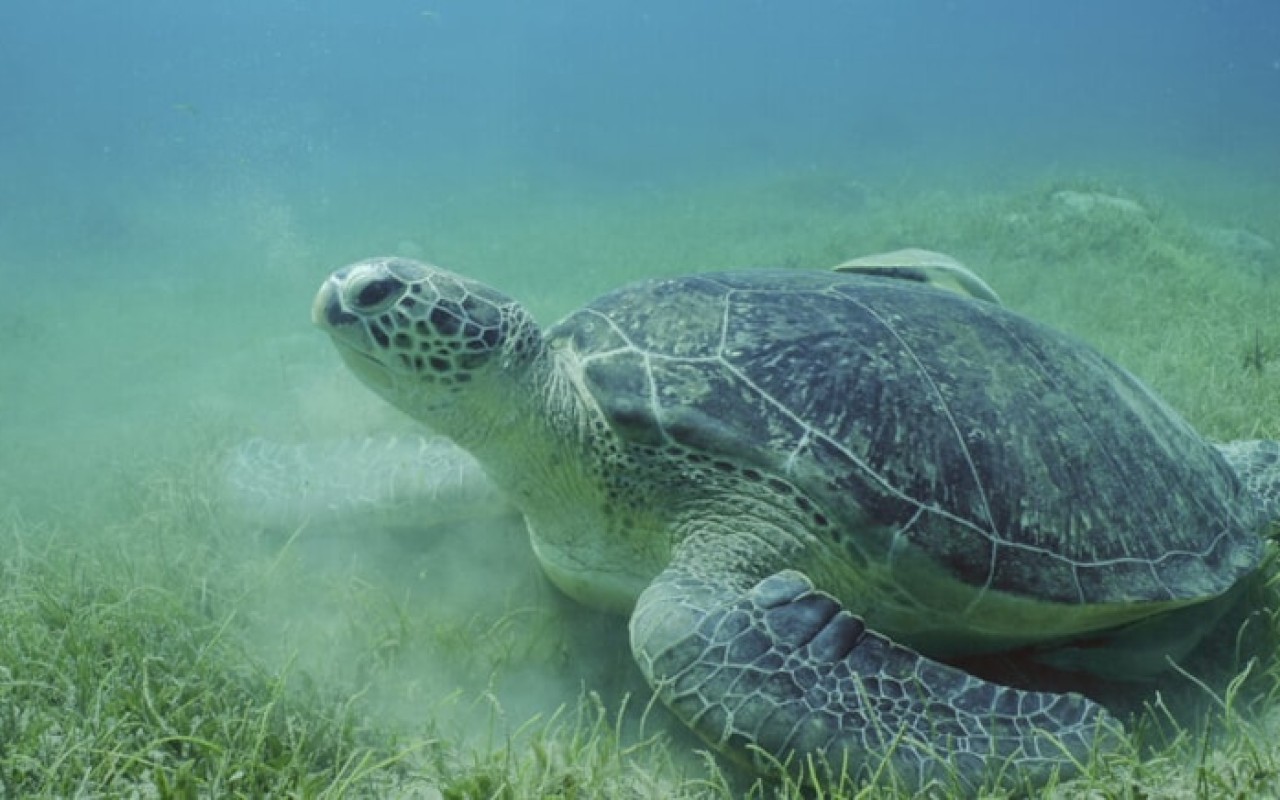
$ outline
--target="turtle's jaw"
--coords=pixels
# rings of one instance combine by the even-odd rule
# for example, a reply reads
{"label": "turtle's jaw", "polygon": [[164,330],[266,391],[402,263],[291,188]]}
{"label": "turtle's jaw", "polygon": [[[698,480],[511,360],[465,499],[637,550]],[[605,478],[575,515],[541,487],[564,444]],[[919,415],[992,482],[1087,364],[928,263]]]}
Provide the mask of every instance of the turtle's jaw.
{"label": "turtle's jaw", "polygon": [[389,398],[393,395],[395,382],[388,367],[374,357],[342,340],[339,336],[331,332],[331,337],[342,360],[359,379],[382,397]]}

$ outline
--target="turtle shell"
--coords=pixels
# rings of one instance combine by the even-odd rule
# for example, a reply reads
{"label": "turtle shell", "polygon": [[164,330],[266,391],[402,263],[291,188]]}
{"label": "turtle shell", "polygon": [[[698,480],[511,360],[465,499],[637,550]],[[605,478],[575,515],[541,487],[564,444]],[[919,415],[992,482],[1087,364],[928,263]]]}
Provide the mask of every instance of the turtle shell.
{"label": "turtle shell", "polygon": [[846,536],[889,531],[873,558],[922,557],[963,585],[1045,602],[1081,604],[1187,601],[1221,594],[1259,564],[1261,518],[1241,482],[1215,449],[1137,379],[1079,340],[997,306],[909,281],[827,272],[776,270],[701,275],[639,283],[601,297],[547,332],[553,345],[576,350],[586,386],[618,436],[661,459],[694,452],[784,480],[803,491]]}

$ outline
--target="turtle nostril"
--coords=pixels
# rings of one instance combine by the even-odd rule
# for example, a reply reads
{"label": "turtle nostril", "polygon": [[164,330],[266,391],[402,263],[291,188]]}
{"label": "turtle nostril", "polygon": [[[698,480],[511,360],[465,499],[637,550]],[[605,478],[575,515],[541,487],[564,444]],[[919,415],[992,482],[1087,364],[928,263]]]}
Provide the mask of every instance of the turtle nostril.
{"label": "turtle nostril", "polygon": [[359,289],[352,301],[355,306],[362,310],[380,310],[388,304],[388,300],[394,301],[404,292],[405,286],[401,281],[393,277],[384,277],[369,282]]}
{"label": "turtle nostril", "polygon": [[313,319],[318,325],[322,321],[331,328],[337,328],[357,322],[358,318],[344,309],[335,295],[326,296],[321,295],[313,311]]}

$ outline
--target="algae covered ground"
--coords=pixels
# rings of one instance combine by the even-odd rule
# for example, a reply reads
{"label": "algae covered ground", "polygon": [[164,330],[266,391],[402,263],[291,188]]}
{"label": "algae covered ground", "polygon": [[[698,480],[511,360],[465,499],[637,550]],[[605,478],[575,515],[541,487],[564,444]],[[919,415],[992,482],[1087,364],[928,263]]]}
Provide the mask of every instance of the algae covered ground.
{"label": "algae covered ground", "polygon": [[[546,322],[626,279],[730,267],[824,268],[859,254],[915,245],[950,252],[983,276],[1012,308],[1086,338],[1141,377],[1213,439],[1280,437],[1280,197],[1264,178],[1214,173],[1036,172],[989,182],[945,173],[891,181],[814,166],[608,189],[565,185],[513,171],[424,195],[393,182],[370,214],[356,180],[321,198],[234,180],[197,215],[185,213],[182,186],[121,199],[113,220],[82,219],[55,251],[9,249],[0,333],[4,423],[0,467],[0,797],[411,797],[416,798],[893,797],[895,785],[800,787],[755,781],[710,756],[651,701],[627,653],[624,621],[576,608],[543,582],[516,519],[487,519],[431,529],[348,520],[277,529],[248,522],[229,508],[223,484],[226,454],[250,437],[307,442],[412,429],[351,378],[307,319],[311,296],[329,270],[362,256],[393,252],[425,258],[489,282],[524,300]],[[1280,579],[1270,567],[1246,606],[1194,656],[1158,682],[1109,689],[1128,715],[1130,740],[1085,765],[1083,777],[1046,788],[1055,797],[1252,797],[1276,794],[1280,779],[1280,664],[1276,656]],[[60,276],[21,287],[20,276],[31,262]]]}

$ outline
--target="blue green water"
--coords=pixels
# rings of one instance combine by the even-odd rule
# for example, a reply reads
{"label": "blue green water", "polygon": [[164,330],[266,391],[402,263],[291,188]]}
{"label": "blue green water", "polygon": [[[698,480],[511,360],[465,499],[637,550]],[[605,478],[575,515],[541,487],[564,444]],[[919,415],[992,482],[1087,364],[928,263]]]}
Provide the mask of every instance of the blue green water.
{"label": "blue green water", "polygon": [[[1266,0],[1217,0],[951,3],[940,0],[771,2],[551,2],[427,0],[373,2],[74,2],[8,4],[0,12],[0,92],[5,110],[0,136],[5,159],[1,253],[7,260],[77,245],[100,253],[147,246],[178,231],[225,242],[237,232],[210,219],[249,182],[277,193],[316,230],[339,238],[353,216],[419,220],[448,192],[523,177],[571,189],[587,186],[609,194],[775,168],[837,167],[890,181],[942,172],[1004,181],[1054,167],[1126,168],[1151,174],[1189,160],[1210,169],[1274,176],[1280,167],[1280,10]],[[137,219],[162,201],[166,219]]]}
{"label": "blue green water", "polygon": [[[1016,289],[1036,251],[1018,243],[1044,230],[1027,195],[1062,187],[1125,194],[1188,231],[1223,229],[1256,249],[1199,252],[1233,281],[1241,263],[1269,287],[1280,229],[1280,11],[1268,0],[1102,2],[859,2],[854,0],[657,2],[386,0],[379,2],[100,2],[6,3],[0,11],[0,479],[17,498],[44,491],[55,497],[123,452],[149,453],[198,425],[233,437],[261,432],[307,438],[337,427],[376,427],[383,412],[348,382],[306,320],[310,297],[326,272],[352,259],[393,250],[426,258],[499,284],[549,319],[624,279],[689,270],[775,264],[823,266],[872,249],[916,245],[952,248],[982,274]],[[1041,265],[1055,277],[1012,295],[1022,309],[1070,325],[1072,287],[1089,284],[1075,254],[1060,249]]]}
{"label": "blue green water", "polygon": [[[964,4],[925,0],[889,3],[824,0],[795,5],[772,2],[519,2],[432,0],[405,2],[94,2],[9,3],[0,12],[0,92],[5,110],[0,139],[5,155],[1,255],[12,260],[60,247],[110,253],[182,232],[225,242],[237,232],[210,219],[249,182],[278,194],[315,229],[340,238],[343,220],[356,216],[405,221],[423,218],[446,193],[523,177],[571,190],[587,186],[608,194],[775,169],[840,168],[890,181],[940,172],[1007,180],[1055,167],[1122,168],[1153,174],[1175,162],[1274,178],[1280,166],[1280,11],[1265,0],[1032,3],[1001,0]],[[165,219],[146,213],[161,202]]]}
{"label": "blue green water", "polygon": [[[48,451],[79,424],[133,438],[128,413],[143,407],[150,425],[159,406],[175,421],[212,394],[241,397],[246,387],[210,367],[269,335],[308,337],[305,315],[311,292],[327,271],[355,257],[402,248],[498,282],[552,316],[629,276],[794,260],[848,257],[859,241],[829,241],[831,227],[865,209],[868,196],[898,198],[938,190],[977,193],[1083,175],[1186,209],[1198,222],[1244,228],[1277,242],[1275,203],[1280,171],[1280,12],[1267,0],[1104,2],[763,2],[554,2],[415,0],[373,2],[14,2],[0,7],[0,328],[6,335],[1,452]],[[275,372],[301,355],[273,355]]]}

